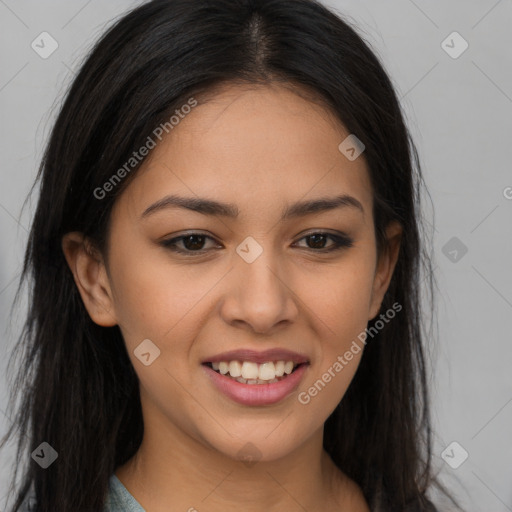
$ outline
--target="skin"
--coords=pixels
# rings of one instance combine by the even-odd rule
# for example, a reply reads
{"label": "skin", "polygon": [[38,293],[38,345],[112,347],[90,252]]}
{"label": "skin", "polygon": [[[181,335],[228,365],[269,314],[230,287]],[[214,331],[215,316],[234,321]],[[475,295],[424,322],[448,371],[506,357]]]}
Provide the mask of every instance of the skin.
{"label": "skin", "polygon": [[[142,444],[136,455],[115,473],[146,511],[204,511],[370,511],[357,484],[342,473],[322,448],[324,422],[343,397],[357,369],[362,350],[305,406],[298,401],[297,393],[305,391],[347,351],[379,309],[397,261],[401,227],[392,223],[387,230],[389,249],[377,255],[372,208],[372,191],[364,155],[350,162],[337,148],[349,133],[327,110],[282,86],[225,87],[206,103],[200,103],[160,142],[116,202],[112,212],[107,259],[78,232],[66,234],[62,247],[92,321],[103,326],[119,325],[140,383],[145,432]],[[277,346],[307,354],[311,363],[297,391],[272,406],[249,407],[231,401],[212,386],[200,363],[209,356],[241,347],[260,351]],[[241,212],[237,219],[210,216],[179,208],[162,209],[141,219],[143,210],[168,194],[205,198],[236,204]],[[295,202],[342,194],[356,197],[365,211],[349,206],[280,222],[282,207]],[[207,250],[203,256],[178,255],[159,242],[182,235],[189,229],[213,237],[177,247]],[[304,236],[322,232],[350,235],[354,245],[324,254],[319,249],[335,244],[329,237],[322,244]],[[152,364],[145,367],[132,352],[146,338],[162,351]],[[246,263],[235,249],[249,235],[264,249],[254,262]],[[259,450],[259,460],[250,466],[238,460],[240,452],[249,441]]]}

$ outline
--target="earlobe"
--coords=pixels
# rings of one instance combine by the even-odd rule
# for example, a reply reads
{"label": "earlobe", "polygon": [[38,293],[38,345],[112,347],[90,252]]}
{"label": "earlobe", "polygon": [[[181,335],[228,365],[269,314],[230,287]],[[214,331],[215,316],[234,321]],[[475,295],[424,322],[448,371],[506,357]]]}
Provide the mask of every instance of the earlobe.
{"label": "earlobe", "polygon": [[388,288],[398,259],[403,229],[401,225],[397,222],[391,222],[386,229],[386,234],[387,244],[380,255],[377,263],[373,286],[370,308],[370,312],[368,320],[375,318],[379,312],[385,294]]}
{"label": "earlobe", "polygon": [[83,234],[78,232],[70,232],[62,237],[62,249],[69,267],[72,273],[83,302],[92,320],[100,326],[110,327],[117,324],[114,308],[113,298],[109,280],[101,254]]}

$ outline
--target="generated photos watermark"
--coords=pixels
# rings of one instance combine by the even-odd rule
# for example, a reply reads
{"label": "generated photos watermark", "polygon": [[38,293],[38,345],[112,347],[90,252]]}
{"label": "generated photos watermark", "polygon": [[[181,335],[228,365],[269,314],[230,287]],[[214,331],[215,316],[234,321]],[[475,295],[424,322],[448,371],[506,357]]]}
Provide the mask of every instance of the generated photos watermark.
{"label": "generated photos watermark", "polygon": [[179,124],[182,119],[199,103],[192,96],[187,102],[178,109],[176,109],[174,114],[166,122],[162,123],[152,131],[152,135],[148,136],[145,143],[136,151],[133,152],[131,157],[100,187],[94,189],[93,194],[96,199],[101,200],[105,198],[108,192],[110,192],[148,155],[150,151],[156,147],[157,143],[156,139],[161,142],[165,132],[167,134]]}
{"label": "generated photos watermark", "polygon": [[366,346],[368,335],[372,338],[386,326],[402,309],[402,305],[396,302],[384,313],[380,314],[379,319],[375,321],[374,326],[368,327],[358,335],[356,340],[353,340],[349,349],[342,355],[338,355],[337,359],[307,391],[303,391],[298,394],[298,400],[301,404],[306,405],[321,391],[325,388],[325,386],[343,370],[355,356],[360,353],[362,349],[357,340]]}

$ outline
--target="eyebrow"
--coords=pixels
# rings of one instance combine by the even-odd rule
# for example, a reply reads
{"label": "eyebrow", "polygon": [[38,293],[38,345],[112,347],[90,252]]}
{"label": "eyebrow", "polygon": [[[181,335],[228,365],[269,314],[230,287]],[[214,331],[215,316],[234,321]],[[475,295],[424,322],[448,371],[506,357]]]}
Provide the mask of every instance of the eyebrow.
{"label": "eyebrow", "polygon": [[[189,197],[183,197],[175,195],[168,195],[149,206],[141,215],[141,219],[159,211],[170,208],[183,208],[200,213],[205,215],[218,216],[235,219],[239,216],[239,208],[233,203],[225,203],[205,198]],[[284,208],[281,215],[281,221],[331,210],[343,207],[351,207],[359,210],[364,214],[364,209],[360,201],[355,197],[345,194],[333,197],[324,197],[313,200],[296,202]]]}

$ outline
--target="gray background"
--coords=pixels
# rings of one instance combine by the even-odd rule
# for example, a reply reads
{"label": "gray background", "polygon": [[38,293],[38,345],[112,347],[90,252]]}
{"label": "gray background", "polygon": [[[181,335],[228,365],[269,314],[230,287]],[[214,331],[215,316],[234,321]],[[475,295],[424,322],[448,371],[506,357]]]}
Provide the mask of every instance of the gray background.
{"label": "gray background", "polygon": [[[389,0],[344,1],[331,0],[324,2],[350,18],[383,61],[399,93],[421,157],[434,208],[424,212],[434,225],[435,271],[439,285],[438,314],[440,335],[432,359],[433,412],[435,432],[435,463],[442,481],[457,495],[469,512],[512,512],[512,397],[510,320],[512,311],[512,137],[512,4],[511,0],[453,1]],[[121,1],[0,0],[0,102],[2,116],[0,126],[1,163],[0,180],[0,339],[2,376],[25,313],[25,304],[10,313],[34,202],[20,210],[34,179],[46,139],[62,95],[86,51],[113,19],[140,2]],[[48,59],[42,59],[31,47],[31,43],[42,31],[48,31],[60,46]],[[470,456],[456,470],[449,466],[440,455],[455,440]],[[470,44],[467,50],[455,59],[442,48],[442,42],[455,30]],[[0,452],[0,498],[5,495],[15,453],[8,449]],[[0,434],[7,428],[7,382],[3,376],[0,381]],[[458,461],[462,448],[448,449],[449,461]],[[454,52],[462,48],[460,41],[447,39]]]}

